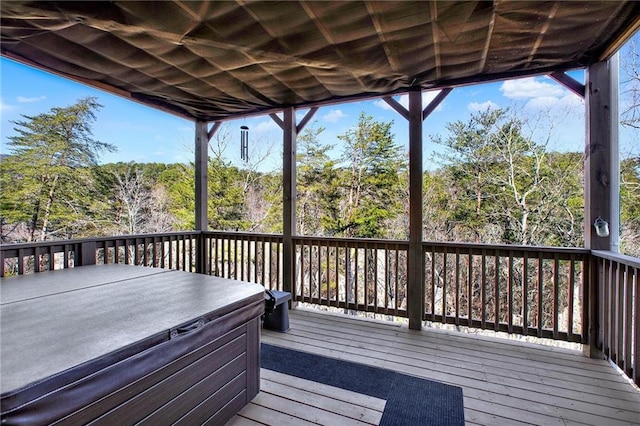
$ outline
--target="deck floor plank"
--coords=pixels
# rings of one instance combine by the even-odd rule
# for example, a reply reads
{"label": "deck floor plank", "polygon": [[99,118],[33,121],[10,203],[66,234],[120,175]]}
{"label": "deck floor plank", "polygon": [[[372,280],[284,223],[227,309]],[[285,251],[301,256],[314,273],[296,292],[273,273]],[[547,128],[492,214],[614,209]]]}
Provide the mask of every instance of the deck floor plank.
{"label": "deck floor plank", "polygon": [[[640,392],[606,361],[586,358],[578,351],[517,341],[442,330],[409,330],[401,324],[371,320],[302,309],[290,311],[291,330],[286,334],[263,330],[262,337],[263,342],[298,350],[393,370],[462,387],[464,396],[465,418],[468,425],[524,425],[528,424],[551,425],[640,425]],[[322,424],[337,424],[358,419],[375,424],[376,413],[381,414],[385,403],[381,400],[365,402],[369,397],[362,395],[336,394],[333,388],[262,369],[262,392],[229,424],[242,426],[241,419],[254,421],[260,424],[286,424],[254,413],[265,414],[267,409],[295,418],[308,407],[319,410],[301,417]],[[342,420],[338,417],[346,412],[350,413]]]}
{"label": "deck floor plank", "polygon": [[[430,369],[450,374],[459,374],[466,370],[469,377],[476,375],[478,370],[482,371],[487,382],[499,385],[507,385],[516,390],[513,396],[525,395],[532,391],[546,392],[551,397],[560,397],[573,400],[572,408],[589,412],[598,412],[598,408],[591,405],[602,405],[626,411],[631,403],[640,403],[640,398],[632,399],[633,394],[626,395],[631,401],[599,395],[599,386],[582,385],[582,390],[576,390],[574,386],[568,389],[566,381],[570,379],[570,375],[566,375],[565,381],[560,380],[553,384],[548,383],[554,376],[549,373],[546,384],[542,375],[523,373],[512,368],[518,368],[518,365],[504,366],[500,368],[496,366],[486,366],[469,361],[458,364],[450,359],[445,359],[450,354],[440,353],[429,354],[413,351],[409,352],[400,350],[396,347],[389,347],[382,353],[391,353],[398,356],[396,362],[419,366],[427,362]],[[380,352],[376,346],[367,344],[359,348],[368,350],[380,357]],[[317,334],[309,341],[307,335],[301,337],[297,334],[302,344],[309,345],[317,338]],[[634,419],[636,413],[632,411],[620,419]],[[347,347],[348,341],[342,341],[334,338],[334,342]],[[598,374],[594,374],[594,378],[599,379],[598,383],[603,382]],[[551,403],[546,397],[541,403]],[[454,372],[442,368],[455,368]],[[327,339],[324,335],[322,340],[326,343]],[[475,366],[475,370],[468,366]],[[387,361],[393,361],[390,357]],[[613,370],[609,365],[609,369]]]}

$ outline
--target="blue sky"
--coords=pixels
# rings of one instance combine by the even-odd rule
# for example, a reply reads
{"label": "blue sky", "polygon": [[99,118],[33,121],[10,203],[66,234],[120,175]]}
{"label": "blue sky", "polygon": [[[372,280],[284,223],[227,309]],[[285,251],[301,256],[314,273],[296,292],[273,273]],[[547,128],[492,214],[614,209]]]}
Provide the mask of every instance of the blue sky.
{"label": "blue sky", "polygon": [[[94,138],[116,145],[119,152],[102,154],[101,163],[120,161],[153,162],[185,162],[193,160],[194,124],[190,121],[153,109],[84,85],[66,80],[4,58],[0,61],[1,99],[1,153],[7,153],[7,137],[14,134],[12,121],[20,119],[20,114],[31,115],[47,112],[53,107],[66,107],[87,96],[96,96],[103,107],[98,113],[94,128]],[[430,134],[446,135],[445,124],[455,120],[467,120],[472,112],[492,106],[518,108],[540,126],[539,136],[547,133],[549,116],[554,125],[549,148],[565,151],[582,151],[584,144],[584,105],[582,100],[546,76],[456,88],[424,123],[425,169],[435,168],[433,152],[439,149],[430,140]],[[356,124],[362,110],[377,120],[394,121],[392,129],[398,143],[407,146],[407,122],[382,100],[323,106],[316,114],[313,121],[326,128],[322,138],[323,143],[334,144],[338,142],[337,136]],[[227,134],[225,157],[239,165],[239,127],[244,124],[250,128],[250,152],[252,160],[265,157],[258,167],[265,170],[281,165],[281,131],[268,115],[226,122],[226,130],[219,135]],[[579,81],[584,82],[584,71],[577,71],[570,74]],[[426,104],[437,92],[423,93]],[[401,103],[406,102],[406,97],[398,97]],[[339,147],[333,154],[339,155]]]}

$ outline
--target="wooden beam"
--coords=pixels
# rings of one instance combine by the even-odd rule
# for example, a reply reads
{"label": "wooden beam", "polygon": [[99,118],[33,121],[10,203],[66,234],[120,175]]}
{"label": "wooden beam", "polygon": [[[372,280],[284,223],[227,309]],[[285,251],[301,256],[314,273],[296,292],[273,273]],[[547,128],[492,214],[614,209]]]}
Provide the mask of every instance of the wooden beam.
{"label": "wooden beam", "polygon": [[421,329],[425,309],[424,302],[424,275],[422,245],[422,183],[423,179],[422,140],[422,124],[423,120],[422,95],[420,90],[409,91],[409,221],[408,281],[407,299],[407,305],[409,321],[409,328],[417,330]]}
{"label": "wooden beam", "polygon": [[[197,231],[204,231],[208,230],[208,149],[209,133],[207,129],[208,125],[205,121],[197,121],[195,125],[195,227]],[[207,273],[207,248],[204,242],[205,239],[201,236],[198,240],[198,246],[196,252],[196,272],[201,273]]]}
{"label": "wooden beam", "polygon": [[317,111],[318,111],[319,107],[312,107],[305,115],[301,121],[296,127],[296,132],[299,134],[313,117]]}
{"label": "wooden beam", "polygon": [[584,99],[585,97],[585,85],[572,78],[572,77],[563,72],[554,72],[550,74],[549,73],[549,77],[555,80],[574,93]]}
{"label": "wooden beam", "polygon": [[392,97],[390,96],[386,96],[388,97],[383,97],[383,100],[388,104],[397,112],[403,117],[408,120],[410,120],[409,111],[402,105]]}
{"label": "wooden beam", "polygon": [[454,89],[450,88],[443,88],[436,96],[424,109],[422,112],[422,118],[423,120],[427,118],[441,103],[449,94]]}
{"label": "wooden beam", "polygon": [[207,141],[210,141],[211,139],[219,129],[221,127],[222,123],[221,121],[216,121],[209,131],[207,133]]}
{"label": "wooden beam", "polygon": [[280,128],[283,129],[285,128],[285,124],[283,120],[275,113],[268,114]]}
{"label": "wooden beam", "polygon": [[296,139],[297,137],[295,119],[295,109],[291,107],[284,110],[283,131],[283,291],[292,292],[295,288],[295,249],[292,238],[296,233]]}

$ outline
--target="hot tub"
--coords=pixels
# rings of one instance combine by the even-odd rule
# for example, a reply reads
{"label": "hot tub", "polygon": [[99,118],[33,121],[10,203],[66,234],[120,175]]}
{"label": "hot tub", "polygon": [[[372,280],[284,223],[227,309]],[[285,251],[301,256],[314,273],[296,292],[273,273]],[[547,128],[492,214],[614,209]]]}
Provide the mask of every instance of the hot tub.
{"label": "hot tub", "polygon": [[46,424],[60,420],[67,424],[130,424],[142,421],[152,424],[223,424],[259,392],[259,351],[260,317],[264,310],[264,290],[260,285],[184,272],[126,265],[95,265],[1,279],[0,283],[1,307],[0,313],[1,415],[3,424]]}

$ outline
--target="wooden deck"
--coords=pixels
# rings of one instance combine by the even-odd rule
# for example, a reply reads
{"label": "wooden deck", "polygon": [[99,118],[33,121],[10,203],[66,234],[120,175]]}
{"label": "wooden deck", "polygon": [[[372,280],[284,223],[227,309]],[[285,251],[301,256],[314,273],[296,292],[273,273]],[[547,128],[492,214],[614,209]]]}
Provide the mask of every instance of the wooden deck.
{"label": "wooden deck", "polygon": [[[531,344],[430,329],[414,331],[400,325],[299,309],[290,312],[291,329],[287,334],[263,330],[262,342],[394,370],[462,387],[463,391],[466,423],[470,425],[516,425],[520,424],[563,425],[581,424],[611,426],[622,425],[640,425],[640,392],[623,376],[605,361],[585,358],[580,352]],[[330,425],[377,424],[381,417],[385,401],[284,375],[263,369],[260,394],[231,421],[229,425],[252,425],[261,424],[284,425],[325,424]]]}

